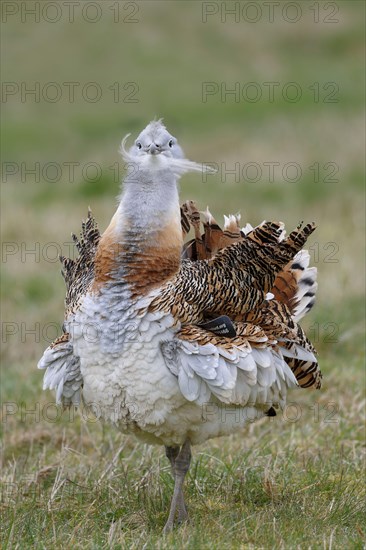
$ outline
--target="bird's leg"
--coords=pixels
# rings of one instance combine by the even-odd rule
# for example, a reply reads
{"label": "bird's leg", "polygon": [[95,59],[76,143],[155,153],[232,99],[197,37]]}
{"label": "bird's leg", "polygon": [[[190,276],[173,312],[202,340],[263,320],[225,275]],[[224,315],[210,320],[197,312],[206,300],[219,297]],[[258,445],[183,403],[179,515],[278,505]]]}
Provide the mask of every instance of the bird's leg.
{"label": "bird's leg", "polygon": [[175,478],[175,461],[179,453],[180,449],[179,447],[170,447],[166,446],[165,449],[166,455],[170,462],[172,471],[173,478]]}
{"label": "bird's leg", "polygon": [[[187,519],[187,513],[184,502],[183,489],[183,485],[185,477],[190,465],[191,456],[190,443],[187,439],[177,454],[175,448],[166,448],[166,452],[168,457],[171,462],[174,460],[174,466],[172,465],[175,483],[173,496],[172,498],[169,516],[164,528],[163,532],[166,533],[171,531],[173,527],[176,510],[179,509],[178,521],[182,522]],[[174,452],[169,451],[174,449]]]}
{"label": "bird's leg", "polygon": [[[182,523],[187,520],[188,516],[187,510],[185,505],[183,491],[180,491],[179,498],[177,503],[178,513],[178,523]],[[179,453],[180,449],[179,447],[165,447],[166,455],[170,462],[172,471],[173,478],[175,481],[175,461]]]}
{"label": "bird's leg", "polygon": [[[166,455],[170,462],[173,478],[175,481],[175,461],[179,453],[180,449],[179,447],[165,447]],[[181,491],[179,497],[177,504],[178,512],[178,523],[182,523],[186,520],[188,516],[184,500],[183,491]]]}

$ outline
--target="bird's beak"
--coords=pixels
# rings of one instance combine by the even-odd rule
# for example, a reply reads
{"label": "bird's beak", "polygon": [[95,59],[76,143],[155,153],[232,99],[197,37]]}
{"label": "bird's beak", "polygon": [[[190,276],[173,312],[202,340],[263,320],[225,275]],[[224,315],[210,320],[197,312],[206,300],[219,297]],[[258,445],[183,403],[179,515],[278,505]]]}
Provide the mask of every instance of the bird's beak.
{"label": "bird's beak", "polygon": [[161,153],[162,149],[161,150],[160,146],[159,146],[154,143],[152,143],[148,149],[148,152],[153,155],[155,155]]}

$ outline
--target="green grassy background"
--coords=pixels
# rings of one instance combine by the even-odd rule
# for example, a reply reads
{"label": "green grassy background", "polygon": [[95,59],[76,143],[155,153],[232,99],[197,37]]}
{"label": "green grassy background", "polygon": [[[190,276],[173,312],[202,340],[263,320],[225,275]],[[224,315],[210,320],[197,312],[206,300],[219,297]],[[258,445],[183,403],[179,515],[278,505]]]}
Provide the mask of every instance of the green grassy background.
{"label": "green grassy background", "polygon": [[[14,95],[3,101],[2,162],[15,162],[20,171],[12,177],[3,173],[1,226],[3,245],[2,286],[2,401],[6,412],[2,424],[2,524],[4,548],[88,547],[93,548],[363,548],[365,531],[361,475],[364,463],[364,276],[364,206],[363,181],[364,136],[363,107],[364,81],[364,5],[362,1],[319,2],[321,21],[338,5],[337,23],[315,23],[309,2],[298,2],[304,12],[299,22],[291,24],[278,15],[271,24],[261,3],[263,17],[256,23],[228,18],[224,24],[218,13],[203,24],[201,2],[138,2],[137,23],[122,22],[132,8],[120,2],[120,23],[113,23],[112,2],[100,3],[103,17],[94,24],[84,21],[77,9],[74,24],[65,15],[55,24],[12,16],[2,27],[2,80],[29,86],[57,82],[65,92],[57,103]],[[203,182],[196,176],[184,176],[181,185],[181,199],[195,198],[203,209],[208,205],[220,221],[222,213],[241,212],[243,222],[282,219],[290,229],[301,220],[316,221],[319,226],[310,243],[312,262],[319,270],[319,299],[304,325],[317,346],[325,383],[321,392],[293,392],[289,399],[295,404],[276,419],[262,421],[231,437],[210,441],[196,449],[186,488],[191,521],[164,540],[161,535],[172,491],[172,482],[163,449],[147,447],[100,424],[65,415],[54,421],[53,394],[42,392],[42,375],[35,366],[55,329],[47,323],[62,323],[64,287],[57,262],[49,261],[60,246],[66,253],[71,231],[77,232],[89,204],[103,231],[114,212],[119,185],[110,167],[119,163],[121,175],[124,168],[117,151],[125,133],[137,134],[154,116],[163,116],[170,131],[177,136],[189,159],[227,166],[256,162],[264,169],[259,182],[223,178],[223,171]],[[228,89],[254,81],[260,85],[264,96],[256,103],[212,96],[202,102],[202,82],[224,83]],[[269,183],[263,162],[298,162],[303,175],[295,184],[284,181],[279,170],[273,183]],[[22,176],[21,163],[30,168],[36,163],[57,162],[64,168],[57,183]],[[325,181],[329,171],[322,169],[317,183],[309,167],[316,163],[335,163],[340,169],[333,182]],[[98,82],[103,96],[95,104],[84,100],[79,90],[89,82]],[[297,82],[303,95],[296,104],[283,100],[280,91],[287,82]],[[81,167],[97,162],[103,174],[97,182],[83,178]],[[338,84],[337,103],[324,103],[326,82]],[[74,102],[68,102],[63,82],[79,82]],[[273,102],[267,101],[265,82],[280,82]],[[125,84],[133,82],[136,103],[126,102]],[[73,183],[68,179],[66,162],[79,162]],[[114,103],[110,85],[120,84],[121,100]],[[319,81],[321,93],[317,103],[309,87]]]}

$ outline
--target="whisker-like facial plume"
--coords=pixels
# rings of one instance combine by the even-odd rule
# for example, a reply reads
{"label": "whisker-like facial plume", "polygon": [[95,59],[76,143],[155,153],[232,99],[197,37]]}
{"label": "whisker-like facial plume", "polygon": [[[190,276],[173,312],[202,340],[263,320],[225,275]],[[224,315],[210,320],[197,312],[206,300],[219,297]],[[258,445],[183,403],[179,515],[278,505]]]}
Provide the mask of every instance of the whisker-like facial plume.
{"label": "whisker-like facial plume", "polygon": [[189,172],[214,173],[216,170],[209,166],[201,163],[197,163],[184,158],[184,154],[176,139],[167,130],[160,120],[150,122],[144,130],[140,133],[133,146],[126,150],[126,143],[131,134],[127,134],[123,139],[119,151],[126,162],[130,164],[135,164],[137,168],[141,168],[145,167],[161,169],[170,169],[177,177]]}

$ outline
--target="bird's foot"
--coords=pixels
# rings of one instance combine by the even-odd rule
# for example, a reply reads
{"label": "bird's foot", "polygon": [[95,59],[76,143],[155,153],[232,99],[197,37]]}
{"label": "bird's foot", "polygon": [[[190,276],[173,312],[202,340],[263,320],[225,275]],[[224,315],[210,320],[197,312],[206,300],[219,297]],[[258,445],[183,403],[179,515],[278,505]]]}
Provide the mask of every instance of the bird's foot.
{"label": "bird's foot", "polygon": [[163,529],[163,535],[165,535],[169,533],[173,530],[174,522],[169,519],[171,518],[169,518],[165,525]]}
{"label": "bird's foot", "polygon": [[[178,511],[177,524],[180,526],[189,521],[189,517],[187,511],[185,510],[183,511]],[[169,518],[165,525],[163,529],[163,534],[165,535],[173,531],[174,525],[174,519],[172,522]]]}
{"label": "bird's foot", "polygon": [[189,518],[188,514],[186,510],[182,511],[180,511],[178,512],[178,516],[177,521],[179,525],[184,524],[182,523],[188,522]]}

